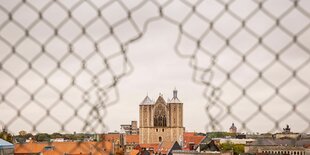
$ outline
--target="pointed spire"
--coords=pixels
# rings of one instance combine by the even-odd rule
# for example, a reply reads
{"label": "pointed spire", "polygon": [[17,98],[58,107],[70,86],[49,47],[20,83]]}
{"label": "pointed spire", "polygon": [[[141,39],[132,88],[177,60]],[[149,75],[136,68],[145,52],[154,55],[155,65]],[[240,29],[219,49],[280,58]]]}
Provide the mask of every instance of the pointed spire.
{"label": "pointed spire", "polygon": [[143,99],[143,102],[142,100],[141,105],[153,104],[154,102],[150,99],[148,95]]}
{"label": "pointed spire", "polygon": [[166,104],[166,101],[164,99],[162,94],[160,94],[156,101],[156,103],[162,103]]}
{"label": "pointed spire", "polygon": [[173,91],[173,98],[177,98],[177,92],[176,87]]}
{"label": "pointed spire", "polygon": [[173,98],[168,102],[171,103],[181,103],[181,102],[178,98],[177,94],[178,92],[176,88],[174,88],[173,93]]}

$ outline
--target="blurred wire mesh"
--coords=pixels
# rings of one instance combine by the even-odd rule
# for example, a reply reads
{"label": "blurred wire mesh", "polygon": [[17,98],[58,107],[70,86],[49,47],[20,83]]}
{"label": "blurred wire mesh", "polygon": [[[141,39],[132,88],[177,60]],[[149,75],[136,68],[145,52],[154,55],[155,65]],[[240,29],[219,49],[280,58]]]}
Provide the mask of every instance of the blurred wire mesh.
{"label": "blurred wire mesh", "polygon": [[92,132],[106,129],[104,121],[108,106],[117,102],[119,98],[118,93],[119,81],[131,72],[133,67],[128,57],[127,48],[129,44],[139,39],[146,33],[147,27],[151,22],[161,19],[175,25],[179,30],[178,38],[175,45],[175,51],[180,57],[188,59],[193,70],[193,80],[206,88],[203,93],[206,100],[206,113],[209,119],[206,123],[207,131],[226,129],[221,125],[225,122],[236,122],[242,125],[241,131],[254,131],[258,122],[270,123],[270,131],[274,131],[284,126],[286,120],[298,121],[303,127],[302,131],[310,131],[310,110],[306,108],[310,100],[310,59],[310,0],[254,0],[250,1],[232,0],[159,0],[146,1],[140,0],[133,1],[121,0],[103,1],[99,0],[83,1],[79,0],[67,1],[35,0],[31,1],[23,0],[0,0],[0,93],[1,97],[0,108],[1,117],[0,124],[9,128],[14,127],[36,132],[44,129],[43,122],[47,122],[57,131],[71,131],[83,124],[82,130]]}

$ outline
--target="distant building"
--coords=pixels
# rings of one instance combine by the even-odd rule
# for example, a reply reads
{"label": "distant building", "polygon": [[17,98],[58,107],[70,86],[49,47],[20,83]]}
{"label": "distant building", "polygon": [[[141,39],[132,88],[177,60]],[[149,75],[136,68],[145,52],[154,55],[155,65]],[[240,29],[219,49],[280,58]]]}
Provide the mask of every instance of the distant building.
{"label": "distant building", "polygon": [[233,122],[230,128],[229,127],[229,132],[232,133],[236,133],[237,131],[237,129],[235,125],[234,124]]}
{"label": "distant building", "polygon": [[310,140],[305,140],[287,139],[257,139],[256,141],[249,144],[245,145],[245,153],[258,154],[275,154],[298,155],[308,155],[310,151],[310,149],[308,148],[307,148],[310,144]]}
{"label": "distant building", "polygon": [[2,139],[0,139],[0,155],[14,155],[14,145]]}
{"label": "distant building", "polygon": [[205,137],[205,136],[197,134],[198,133],[192,132],[184,132],[183,139],[183,149],[186,150],[195,150],[197,147]]}
{"label": "distant building", "polygon": [[286,138],[298,139],[302,136],[300,135],[302,134],[296,133],[291,132],[291,130],[288,124],[286,127],[287,128],[283,128],[283,132],[282,133],[278,133],[274,134],[274,137],[278,139],[283,138],[281,139]]}
{"label": "distant building", "polygon": [[125,153],[128,153],[132,151],[135,147],[136,146],[139,144],[139,135],[124,135],[124,141],[125,149]]}
{"label": "distant building", "polygon": [[102,139],[103,142],[109,142],[113,144],[113,151],[116,152],[118,151],[116,150],[121,150],[126,154],[130,153],[138,144],[139,146],[139,135],[128,135],[120,133],[109,133],[107,134],[103,134],[101,139]]}
{"label": "distant building", "polygon": [[255,139],[246,139],[230,138],[214,138],[212,139],[216,141],[220,144],[226,143],[239,144],[247,144],[251,143],[255,141]]}
{"label": "distant building", "polygon": [[207,155],[219,155],[221,154],[220,150],[213,140],[212,139],[205,136],[201,141],[195,148],[194,150],[176,150],[172,151],[172,154],[175,155]]}
{"label": "distant building", "polygon": [[140,105],[139,112],[139,116],[140,120],[139,123],[139,138],[140,144],[158,144],[164,142],[173,144],[176,141],[181,141],[183,136],[184,131],[183,122],[183,104],[178,98],[177,94],[177,90],[174,90],[172,99],[166,102],[161,94],[154,103],[147,95],[144,99]]}
{"label": "distant building", "polygon": [[131,121],[131,124],[125,124],[121,125],[121,131],[128,135],[135,135],[139,134],[139,129],[137,123],[137,121]]}
{"label": "distant building", "polygon": [[283,133],[290,133],[290,128],[288,124],[285,129],[284,127],[283,129]]}

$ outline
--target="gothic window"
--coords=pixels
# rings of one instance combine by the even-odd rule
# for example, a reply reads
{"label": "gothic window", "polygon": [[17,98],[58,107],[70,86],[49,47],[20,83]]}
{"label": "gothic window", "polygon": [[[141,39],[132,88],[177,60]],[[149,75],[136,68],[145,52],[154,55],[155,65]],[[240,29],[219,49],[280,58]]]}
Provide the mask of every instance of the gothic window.
{"label": "gothic window", "polygon": [[162,105],[158,105],[160,106],[156,107],[154,116],[153,120],[154,118],[154,126],[167,126],[166,115],[164,107]]}

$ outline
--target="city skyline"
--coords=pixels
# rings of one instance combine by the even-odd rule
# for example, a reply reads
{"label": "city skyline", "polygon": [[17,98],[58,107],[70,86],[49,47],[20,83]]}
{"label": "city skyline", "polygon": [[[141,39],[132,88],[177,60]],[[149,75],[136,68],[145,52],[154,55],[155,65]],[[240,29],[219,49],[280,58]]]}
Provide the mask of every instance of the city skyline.
{"label": "city skyline", "polygon": [[164,99],[172,98],[172,91],[175,87],[179,92],[179,98],[184,104],[184,125],[187,131],[227,131],[233,122],[240,132],[272,132],[279,131],[288,123],[295,132],[310,132],[310,126],[310,62],[310,47],[308,43],[310,39],[309,0],[293,1],[239,1],[227,2],[211,0],[195,2],[179,1],[174,0],[163,2],[151,1],[135,2],[121,1],[99,2],[95,1],[85,2],[30,2],[20,3],[13,1],[1,1],[0,13],[3,14],[0,24],[0,97],[0,126],[7,126],[9,131],[16,133],[21,130],[44,132],[55,132],[59,131],[72,132],[101,132],[118,130],[122,124],[138,119],[138,106],[147,94],[155,100],[160,92],[164,95]]}

